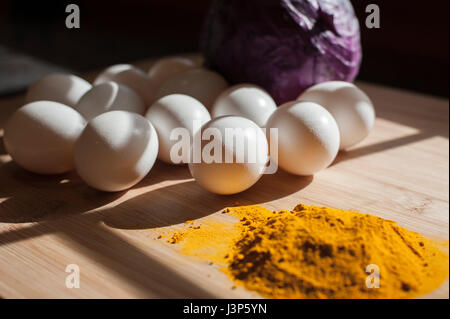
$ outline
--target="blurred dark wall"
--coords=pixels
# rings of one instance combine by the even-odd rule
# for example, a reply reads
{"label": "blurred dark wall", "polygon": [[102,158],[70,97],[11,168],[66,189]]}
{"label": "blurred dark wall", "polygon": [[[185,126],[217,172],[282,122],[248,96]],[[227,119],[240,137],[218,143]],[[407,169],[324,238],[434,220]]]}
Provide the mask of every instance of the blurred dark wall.
{"label": "blurred dark wall", "polygon": [[[2,0],[0,4],[0,44],[74,70],[81,71],[103,67],[114,63],[182,52],[192,52],[198,50],[198,37],[210,0],[180,1],[154,0],[142,1],[134,0],[118,1],[92,0],[72,1],[48,0],[44,1]],[[364,52],[364,59],[359,78],[364,80],[448,97],[448,9],[449,4],[447,0],[423,1],[375,1],[353,0],[356,13],[360,19]],[[70,3],[78,3],[81,11],[81,29],[65,29],[65,6]],[[381,29],[367,29],[364,24],[366,17],[365,8],[370,3],[377,3],[381,9]]]}
{"label": "blurred dark wall", "polygon": [[[352,0],[355,11],[360,20],[362,36],[361,36],[364,56],[359,78],[365,80],[448,97],[449,79],[448,75],[449,63],[449,1],[445,0],[422,1],[410,0],[381,1],[359,0]],[[376,3],[380,6],[381,16],[381,29],[368,29],[364,26],[366,17],[365,8],[369,3]]]}

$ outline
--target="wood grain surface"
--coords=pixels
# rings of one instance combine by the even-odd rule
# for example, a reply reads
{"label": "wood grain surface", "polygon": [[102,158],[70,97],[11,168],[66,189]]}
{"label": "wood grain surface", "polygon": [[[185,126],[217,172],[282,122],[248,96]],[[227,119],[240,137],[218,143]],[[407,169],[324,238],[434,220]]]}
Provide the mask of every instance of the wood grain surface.
{"label": "wood grain surface", "polygon": [[[187,168],[166,165],[158,162],[147,177],[135,187],[125,192],[112,194],[99,192],[86,186],[74,172],[60,176],[41,176],[30,173],[17,166],[6,153],[0,141],[0,298],[120,298],[145,297],[168,298],[223,297],[228,298],[255,297],[259,295],[240,288],[231,289],[233,284],[214,266],[179,254],[176,246],[156,238],[161,231],[180,226],[184,221],[202,218],[232,218],[219,213],[226,206],[260,204],[271,209],[288,209],[300,202],[308,204],[325,205],[343,209],[357,209],[363,212],[394,220],[405,227],[436,239],[449,240],[449,181],[448,100],[363,83],[359,85],[371,97],[376,107],[377,119],[374,130],[368,138],[351,150],[341,153],[332,166],[312,177],[298,177],[280,171],[273,175],[266,175],[253,188],[238,195],[222,196],[211,194],[199,187],[192,179]],[[23,96],[15,96],[0,99],[0,138],[5,121],[12,112],[23,104]],[[81,288],[68,289],[65,284],[66,268],[70,263],[80,266]],[[441,287],[425,297],[449,298],[448,280]],[[147,70],[152,61],[145,61],[137,65]],[[91,80],[96,72],[84,76]]]}

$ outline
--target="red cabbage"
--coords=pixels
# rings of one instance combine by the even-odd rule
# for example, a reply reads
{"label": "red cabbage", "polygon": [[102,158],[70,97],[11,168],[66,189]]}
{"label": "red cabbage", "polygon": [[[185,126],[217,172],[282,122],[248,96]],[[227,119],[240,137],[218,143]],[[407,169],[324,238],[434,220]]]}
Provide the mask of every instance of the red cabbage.
{"label": "red cabbage", "polygon": [[214,0],[206,19],[201,41],[201,46],[205,59],[206,66],[216,70],[221,73],[232,83],[250,82],[265,88],[279,104],[296,99],[307,88],[318,83],[332,80],[353,81],[359,70],[362,56],[359,25],[352,6],[348,0]]}

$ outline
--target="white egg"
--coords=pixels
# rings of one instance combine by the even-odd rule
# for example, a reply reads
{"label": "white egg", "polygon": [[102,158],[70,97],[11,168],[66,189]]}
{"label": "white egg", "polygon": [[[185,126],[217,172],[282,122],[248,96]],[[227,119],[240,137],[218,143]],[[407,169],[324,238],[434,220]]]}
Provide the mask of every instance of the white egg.
{"label": "white egg", "polygon": [[340,145],[341,150],[346,149],[356,144],[367,137],[373,127],[375,120],[375,111],[372,103],[367,95],[353,84],[351,83],[339,81],[332,81],[318,84],[305,91],[297,100],[308,101],[318,103],[328,110],[334,117],[339,127],[341,140]]}
{"label": "white egg", "polygon": [[75,164],[77,173],[88,185],[99,190],[113,192],[127,189],[135,185],[147,175],[155,163],[158,151],[158,139],[155,129],[147,119],[138,114],[124,111],[112,111],[99,115],[90,121],[81,135],[75,146]]}
{"label": "white egg", "polygon": [[272,158],[281,168],[293,174],[300,175],[311,175],[329,166],[333,161],[338,153],[340,140],[338,127],[336,122],[330,113],[324,108],[316,103],[308,102],[290,102],[281,106],[272,114],[267,123],[267,128],[278,128],[278,158]]}
{"label": "white egg", "polygon": [[244,117],[251,120],[261,127],[264,127],[269,117],[276,110],[276,104],[270,95],[263,89],[257,86],[249,84],[242,84],[233,86],[221,93],[215,102],[211,112],[213,118],[226,115],[235,115]]}
{"label": "white egg", "polygon": [[171,77],[176,74],[199,66],[191,59],[180,57],[167,57],[158,60],[153,64],[148,73],[150,78],[154,84],[155,88],[159,89],[163,83]]}
{"label": "white egg", "polygon": [[184,58],[191,60],[197,67],[202,67],[204,65],[205,61],[204,57],[200,54],[195,54]]}
{"label": "white egg", "polygon": [[[205,124],[199,132],[194,137],[194,143],[192,149],[191,161],[189,168],[192,175],[199,184],[208,191],[219,194],[233,194],[241,192],[249,188],[257,182],[264,172],[266,164],[268,160],[268,142],[262,129],[252,121],[242,117],[234,116],[224,116],[212,120]],[[236,139],[229,132],[227,136],[227,130],[237,130],[241,130],[240,134],[236,131]],[[195,140],[198,140],[198,147],[196,147]]]}
{"label": "white egg", "polygon": [[[199,101],[189,96],[180,94],[172,94],[162,98],[152,105],[146,114],[146,118],[151,121],[157,131],[159,142],[159,149],[158,158],[168,163],[177,164],[187,163],[189,159],[190,146],[192,141],[192,137],[202,126],[211,119],[209,112]],[[173,135],[171,140],[171,134],[175,134],[174,129],[182,128],[186,129],[189,134],[188,139],[182,139],[181,135]],[[174,145],[185,142],[187,151],[180,155]]]}
{"label": "white egg", "polygon": [[119,110],[129,111],[143,115],[146,109],[142,99],[131,89],[125,86],[112,81],[108,81],[96,85],[84,95],[81,98],[75,107],[75,109],[81,113],[88,121],[97,116],[108,111]]}
{"label": "white egg", "polygon": [[98,84],[109,81],[113,81],[124,85],[130,88],[136,92],[141,98],[146,106],[146,107],[150,106],[153,102],[155,97],[155,87],[151,80],[146,73],[139,69],[131,65],[127,64],[120,64],[109,67],[105,70],[95,79],[94,84]]}
{"label": "white egg", "polygon": [[227,82],[220,74],[203,68],[194,68],[174,75],[162,85],[157,94],[158,98],[172,94],[183,94],[191,96],[198,100],[209,110],[211,109],[216,99],[228,86]]}
{"label": "white egg", "polygon": [[25,99],[26,103],[45,100],[58,102],[73,107],[86,92],[92,88],[91,84],[83,79],[74,75],[66,74],[51,74],[43,77],[29,87]]}
{"label": "white egg", "polygon": [[57,174],[66,172],[72,170],[74,166],[73,158],[74,152],[74,146],[76,141],[84,129],[86,122],[82,116],[71,107],[52,101],[40,101],[27,104],[18,109],[8,121],[4,129],[4,143],[7,151],[18,165],[30,171],[41,174]]}

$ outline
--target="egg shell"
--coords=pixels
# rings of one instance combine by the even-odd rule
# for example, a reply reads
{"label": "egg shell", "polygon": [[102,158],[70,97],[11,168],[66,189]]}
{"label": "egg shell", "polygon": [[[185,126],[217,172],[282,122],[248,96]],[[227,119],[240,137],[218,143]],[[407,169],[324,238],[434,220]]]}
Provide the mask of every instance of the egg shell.
{"label": "egg shell", "polygon": [[76,110],[80,112],[88,121],[93,118],[105,112],[116,110],[122,110],[132,112],[143,115],[146,110],[145,106],[141,98],[131,89],[125,86],[112,81],[108,81],[96,85],[90,90],[83,95],[75,107]]}
{"label": "egg shell", "polygon": [[[189,130],[192,142],[192,136],[207,122],[211,119],[209,112],[199,101],[189,96],[180,94],[173,94],[163,97],[151,106],[146,114],[146,118],[151,121],[157,131],[159,142],[159,149],[158,158],[166,163],[179,164],[187,163],[187,159],[181,162],[174,162],[171,158],[171,148],[179,141],[170,139],[171,133],[175,128],[185,128]],[[198,126],[194,128],[194,121],[198,121]]]}
{"label": "egg shell", "polygon": [[198,100],[209,110],[211,109],[216,99],[228,86],[227,82],[220,74],[203,68],[193,68],[176,74],[164,83],[158,91],[157,96],[159,98],[172,94],[183,94],[191,96]]}
{"label": "egg shell", "polygon": [[189,60],[197,67],[201,67],[203,66],[205,61],[204,57],[200,54],[192,54],[194,55],[184,56],[182,57]]}
{"label": "egg shell", "polygon": [[99,115],[90,121],[81,135],[75,146],[75,164],[77,173],[90,186],[99,190],[112,192],[125,190],[135,185],[147,175],[155,163],[158,151],[158,141],[157,134],[152,124],[144,117],[135,113],[123,111],[112,111]]}
{"label": "egg shell", "polygon": [[[200,139],[202,134],[211,128],[220,132],[222,139],[221,143],[222,155],[222,160],[219,162],[207,162],[202,155],[200,161],[196,163],[194,154],[190,155],[192,160],[189,164],[190,171],[197,183],[207,190],[213,193],[225,195],[238,193],[246,190],[255,184],[262,175],[265,169],[268,158],[268,142],[262,129],[252,121],[242,117],[234,116],[224,116],[212,120],[206,123],[193,139]],[[236,143],[230,144],[230,141],[225,138],[226,128],[237,129],[235,128],[250,129],[256,134],[245,134],[244,139],[245,145],[256,145],[255,161],[251,162],[247,159],[243,162],[236,162],[237,150]],[[202,139],[200,149],[202,153],[205,148],[211,141]],[[235,159],[232,163],[227,163],[225,160],[226,152]],[[195,152],[195,147],[193,144],[191,152]],[[249,149],[244,148],[245,155]]]}
{"label": "egg shell", "polygon": [[340,140],[339,130],[336,122],[330,113],[324,108],[316,103],[308,102],[289,102],[279,107],[270,117],[267,124],[268,128],[278,128],[278,158],[274,158],[272,153],[272,159],[283,169],[293,174],[300,175],[312,175],[321,170],[329,166],[333,161],[338,153]]}
{"label": "egg shell", "polygon": [[366,94],[352,83],[340,81],[330,81],[321,83],[314,86],[305,91],[297,100],[308,101],[318,103],[329,111],[335,119],[339,127],[341,140],[340,149],[345,150],[358,143],[368,136],[374,125],[375,119],[375,110],[371,101]]}
{"label": "egg shell", "polygon": [[154,84],[155,88],[159,89],[165,81],[166,81],[171,77],[176,74],[199,66],[191,59],[180,57],[168,57],[160,59],[153,64],[148,73],[149,77]]}
{"label": "egg shell", "polygon": [[44,100],[53,101],[61,103],[71,107],[74,107],[79,100],[86,92],[92,88],[91,84],[85,80],[77,76],[69,74],[60,74],[51,74],[43,77],[30,86],[26,94],[25,99],[26,103]]}
{"label": "egg shell", "polygon": [[86,122],[82,116],[72,108],[57,102],[49,101],[40,101],[27,104],[18,109],[11,117],[5,125],[3,138],[6,150],[18,165],[32,172],[40,174],[56,174],[68,172],[74,168],[73,156],[75,143],[85,127]]}
{"label": "egg shell", "polygon": [[232,115],[242,116],[251,120],[261,127],[265,126],[268,119],[275,110],[277,106],[271,96],[263,89],[257,86],[250,84],[241,84],[230,87],[219,95],[215,102],[211,112],[213,118],[219,117],[219,116]]}
{"label": "egg shell", "polygon": [[144,103],[146,107],[150,106],[154,102],[156,89],[154,85],[151,80],[145,72],[131,65],[127,64],[117,64],[119,65],[114,65],[104,70],[94,81],[94,85],[109,81],[113,81],[124,85],[132,89],[140,96]]}

